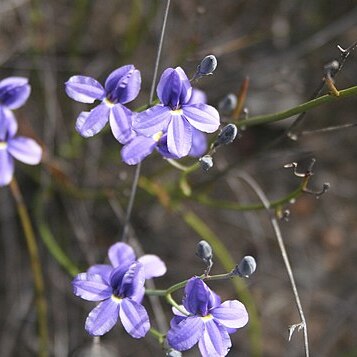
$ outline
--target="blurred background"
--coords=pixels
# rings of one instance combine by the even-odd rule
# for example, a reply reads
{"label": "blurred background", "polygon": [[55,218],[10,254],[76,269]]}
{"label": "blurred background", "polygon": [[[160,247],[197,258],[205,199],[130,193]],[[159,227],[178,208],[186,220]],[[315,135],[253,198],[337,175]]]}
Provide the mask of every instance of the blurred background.
{"label": "blurred background", "polygon": [[[84,139],[75,132],[74,126],[77,115],[91,106],[75,103],[64,94],[64,81],[76,74],[92,76],[102,82],[114,68],[131,63],[142,72],[142,89],[138,98],[128,106],[133,109],[147,104],[164,10],[165,1],[63,0],[0,0],[0,77],[24,76],[29,78],[33,91],[25,106],[16,111],[20,133],[35,138],[45,149],[43,165],[31,168],[16,162],[16,176],[32,219],[41,254],[41,264],[45,277],[51,356],[155,356],[165,354],[151,335],[135,341],[118,325],[97,343],[84,331],[84,320],[94,304],[74,297],[71,286],[71,263],[65,268],[55,260],[50,250],[57,244],[74,265],[84,272],[90,264],[105,262],[108,247],[120,239],[125,211],[135,168],[121,163],[120,146],[108,130],[90,139]],[[282,166],[287,163],[313,157],[317,159],[309,188],[319,191],[325,181],[331,183],[331,189],[318,200],[312,195],[302,195],[294,204],[283,206],[291,211],[289,222],[281,222],[281,227],[296,278],[308,325],[312,356],[357,356],[357,277],[357,211],[356,128],[303,135],[296,142],[289,139],[278,140],[293,121],[289,119],[274,124],[251,127],[241,133],[241,138],[215,154],[215,166],[207,173],[198,171],[187,178],[193,191],[215,199],[244,203],[259,203],[258,197],[236,176],[245,171],[259,183],[271,201],[284,197],[299,186],[300,180]],[[250,79],[246,105],[250,116],[278,112],[307,101],[321,82],[326,64],[341,57],[337,45],[347,48],[357,40],[357,6],[354,0],[286,0],[282,1],[204,0],[172,0],[159,71],[180,65],[191,76],[204,55],[214,54],[219,62],[214,75],[199,80],[196,86],[207,93],[209,104],[216,106],[227,93],[237,93],[247,75]],[[131,242],[145,252],[159,255],[168,265],[167,275],[154,281],[159,289],[203,272],[204,266],[195,255],[195,246],[202,238],[185,219],[184,213],[191,212],[201,219],[227,248],[237,264],[244,255],[254,255],[258,264],[257,271],[245,284],[250,302],[258,310],[253,322],[257,341],[253,342],[247,326],[232,336],[231,356],[254,356],[261,347],[261,356],[304,356],[302,332],[295,332],[291,342],[287,341],[289,325],[300,322],[287,274],[266,212],[262,210],[244,212],[206,206],[183,196],[179,187],[179,173],[155,153],[143,162],[141,178],[132,216]],[[37,329],[32,276],[23,233],[10,189],[0,188],[0,356],[36,356]],[[301,130],[309,131],[356,121],[356,98],[351,96],[308,111]],[[336,88],[343,89],[356,85],[357,62],[354,50],[336,79]],[[228,280],[209,284],[224,299],[243,299]],[[217,260],[211,273],[217,274],[225,271],[222,263]],[[163,303],[163,309],[169,322],[171,309]],[[199,350],[193,349],[184,355],[196,356]],[[191,164],[195,160],[187,158],[184,163]]]}

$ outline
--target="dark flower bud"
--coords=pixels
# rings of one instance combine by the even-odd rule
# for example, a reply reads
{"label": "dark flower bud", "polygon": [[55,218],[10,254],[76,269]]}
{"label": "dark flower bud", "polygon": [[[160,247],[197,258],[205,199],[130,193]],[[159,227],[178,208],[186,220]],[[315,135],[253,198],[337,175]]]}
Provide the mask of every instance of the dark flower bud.
{"label": "dark flower bud", "polygon": [[227,116],[231,115],[231,114],[236,107],[237,105],[237,98],[235,94],[231,93],[229,94],[227,94],[220,102],[219,101],[218,108],[222,115],[227,115]]}
{"label": "dark flower bud", "polygon": [[207,171],[211,168],[213,167],[213,158],[209,155],[205,155],[199,159],[200,164],[201,168],[205,171]]}
{"label": "dark flower bud", "polygon": [[196,78],[199,77],[206,75],[211,75],[215,70],[217,66],[217,60],[215,56],[213,55],[207,55],[201,62],[197,67]]}
{"label": "dark flower bud", "polygon": [[204,240],[201,240],[198,244],[196,250],[196,254],[206,265],[206,269],[204,273],[207,277],[208,276],[213,265],[213,252],[211,247],[209,243]]}
{"label": "dark flower bud", "polygon": [[181,352],[176,350],[172,348],[166,351],[166,357],[181,357],[182,355],[182,353]]}
{"label": "dark flower bud", "polygon": [[213,256],[213,253],[212,248],[209,243],[204,240],[201,240],[197,245],[196,251],[196,255],[206,263],[212,260]]}
{"label": "dark flower bud", "polygon": [[232,143],[236,137],[238,133],[238,129],[237,129],[236,125],[232,124],[228,124],[222,129],[213,145],[216,147],[222,145],[226,145]]}
{"label": "dark flower bud", "polygon": [[255,259],[251,256],[245,256],[232,272],[232,275],[237,275],[241,277],[245,277],[247,278],[255,272],[256,268],[256,263]]}

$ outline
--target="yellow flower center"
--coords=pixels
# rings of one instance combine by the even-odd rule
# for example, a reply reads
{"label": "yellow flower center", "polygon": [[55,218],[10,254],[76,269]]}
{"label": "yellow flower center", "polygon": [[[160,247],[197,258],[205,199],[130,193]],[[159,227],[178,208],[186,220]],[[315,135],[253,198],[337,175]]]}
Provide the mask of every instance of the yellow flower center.
{"label": "yellow flower center", "polygon": [[116,303],[120,303],[122,300],[123,299],[114,295],[111,295],[111,299]]}
{"label": "yellow flower center", "polygon": [[155,140],[157,142],[160,140],[163,135],[163,132],[161,131],[157,133],[152,136],[153,140]]}
{"label": "yellow flower center", "polygon": [[211,314],[207,314],[209,315],[203,316],[201,317],[204,322],[208,321],[213,319],[213,316]]}
{"label": "yellow flower center", "polygon": [[0,140],[0,150],[5,150],[7,147],[7,142],[1,142]]}
{"label": "yellow flower center", "polygon": [[172,115],[181,115],[183,114],[183,110],[181,109],[177,109],[175,110],[171,110],[170,113]]}
{"label": "yellow flower center", "polygon": [[115,105],[114,103],[109,100],[110,99],[105,98],[103,101],[107,106],[111,108],[112,107]]}

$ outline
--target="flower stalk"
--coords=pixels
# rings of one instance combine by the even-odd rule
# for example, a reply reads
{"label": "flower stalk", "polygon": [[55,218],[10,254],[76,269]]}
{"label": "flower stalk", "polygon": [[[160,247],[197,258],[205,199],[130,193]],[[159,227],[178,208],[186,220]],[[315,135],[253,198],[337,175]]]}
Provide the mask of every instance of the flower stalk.
{"label": "flower stalk", "polygon": [[15,178],[14,177],[10,183],[10,189],[16,204],[17,209],[20,219],[26,241],[29,256],[31,265],[31,268],[34,280],[34,285],[36,297],[36,304],[39,332],[39,356],[44,357],[48,356],[48,336],[47,313],[47,305],[44,290],[44,281],[41,266],[41,262],[38,248],[33,228],[21,191]]}

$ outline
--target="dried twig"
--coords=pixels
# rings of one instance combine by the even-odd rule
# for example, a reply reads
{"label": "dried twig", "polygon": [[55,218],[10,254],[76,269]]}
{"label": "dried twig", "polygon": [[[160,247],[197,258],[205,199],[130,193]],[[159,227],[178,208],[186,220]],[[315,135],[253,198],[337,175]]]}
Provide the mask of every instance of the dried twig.
{"label": "dried twig", "polygon": [[301,322],[293,325],[289,327],[289,341],[292,334],[296,328],[303,329],[304,336],[304,340],[305,356],[309,357],[309,348],[307,326],[302,306],[297,289],[294,277],[287,253],[284,242],[277,219],[270,211],[270,203],[265,194],[257,183],[253,178],[246,174],[243,174],[238,177],[246,182],[256,194],[262,202],[264,204],[265,208],[269,214],[270,221],[277,239],[280,250],[282,255],[292,288],[295,299],[296,305],[300,316]]}

